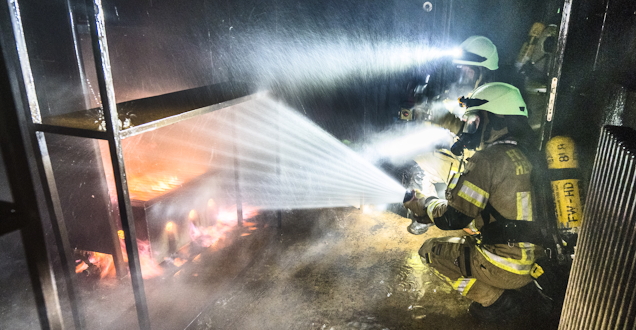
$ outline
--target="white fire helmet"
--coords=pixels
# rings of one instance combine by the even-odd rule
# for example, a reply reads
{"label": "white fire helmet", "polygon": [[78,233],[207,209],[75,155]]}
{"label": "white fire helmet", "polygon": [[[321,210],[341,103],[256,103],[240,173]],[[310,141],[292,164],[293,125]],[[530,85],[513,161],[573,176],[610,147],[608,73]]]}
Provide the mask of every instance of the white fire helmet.
{"label": "white fire helmet", "polygon": [[470,94],[468,98],[460,98],[461,105],[467,108],[465,113],[470,113],[479,110],[484,110],[499,115],[516,115],[528,117],[527,107],[518,88],[506,83],[498,82],[491,82],[483,85],[477,88]]}
{"label": "white fire helmet", "polygon": [[453,63],[460,64],[484,67],[490,70],[498,70],[498,54],[497,49],[490,39],[482,36],[472,36],[461,43],[460,47],[463,52],[462,56],[453,60]]}

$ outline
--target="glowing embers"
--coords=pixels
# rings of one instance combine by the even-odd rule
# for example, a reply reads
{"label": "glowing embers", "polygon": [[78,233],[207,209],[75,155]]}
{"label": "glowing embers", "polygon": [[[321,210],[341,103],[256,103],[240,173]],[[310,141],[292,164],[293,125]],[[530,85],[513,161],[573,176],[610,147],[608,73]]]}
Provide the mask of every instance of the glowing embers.
{"label": "glowing embers", "polygon": [[153,175],[141,175],[132,178],[129,182],[129,188],[131,199],[136,200],[146,201],[180,187],[185,182],[177,176],[166,174],[167,175],[155,174]]}
{"label": "glowing embers", "polygon": [[[146,202],[162,196],[183,186],[209,171],[215,159],[212,139],[207,138],[206,131],[210,127],[209,123],[210,119],[179,122],[159,129],[128,137],[122,140],[123,157],[125,162],[127,185],[131,200]],[[100,149],[110,193],[115,196],[114,180],[109,151],[106,141],[100,141]]]}
{"label": "glowing embers", "polygon": [[[137,245],[143,279],[149,279],[164,275],[171,275],[175,267],[179,268],[189,262],[197,259],[205,251],[212,251],[224,248],[233,242],[236,237],[249,235],[258,228],[257,223],[244,221],[239,228],[237,218],[237,212],[235,207],[217,209],[214,201],[210,199],[207,206],[214,210],[214,220],[212,225],[201,225],[201,218],[196,210],[189,210],[186,221],[167,221],[163,227],[162,236],[166,238],[168,251],[162,261],[157,261],[151,242],[144,240],[137,240]],[[74,255],[75,261],[75,271],[89,279],[116,279],[117,275],[113,256],[109,254],[91,251],[76,250]],[[124,262],[128,263],[123,230],[117,232]],[[259,213],[257,209],[248,206],[243,208],[243,219],[255,218]],[[159,243],[159,248],[163,247]]]}
{"label": "glowing embers", "polygon": [[81,273],[87,277],[96,277],[101,278],[115,276],[114,263],[112,255],[103,253],[87,251],[76,250],[74,254],[75,260],[75,272],[79,274]]}
{"label": "glowing embers", "polygon": [[[196,261],[202,253],[220,250],[233,243],[238,236],[246,236],[258,228],[256,223],[244,221],[240,227],[238,222],[236,207],[218,209],[213,199],[209,199],[206,206],[207,217],[201,215],[195,209],[189,210],[186,221],[168,221],[165,226],[165,236],[168,241],[168,250],[163,258],[162,265],[180,267],[189,262]],[[243,218],[248,219],[258,215],[258,211],[251,207],[243,207]]]}
{"label": "glowing embers", "polygon": [[[188,233],[191,241],[194,245],[205,248],[212,247],[220,241],[226,238],[230,232],[236,229],[238,225],[238,215],[235,206],[230,208],[222,209],[215,212],[216,216],[211,220],[209,225],[205,226],[201,225],[200,217],[196,210],[191,210],[188,214]],[[240,235],[245,236],[249,235],[251,231],[256,230],[256,223],[250,222],[243,222]],[[258,209],[244,205],[243,210],[243,219],[248,219],[252,218],[258,214]],[[213,199],[208,200],[208,208],[217,209]]]}
{"label": "glowing embers", "polygon": [[[76,273],[85,275],[88,278],[109,278],[113,279],[117,277],[113,256],[109,254],[91,251],[84,251],[75,249],[74,253],[75,261],[75,269]],[[160,265],[153,261],[150,255],[149,243],[146,241],[137,241],[142,277],[146,279],[157,277],[163,273],[163,269]],[[128,259],[123,238],[123,233],[121,230],[117,233],[120,237],[120,244],[124,262],[128,262]]]}

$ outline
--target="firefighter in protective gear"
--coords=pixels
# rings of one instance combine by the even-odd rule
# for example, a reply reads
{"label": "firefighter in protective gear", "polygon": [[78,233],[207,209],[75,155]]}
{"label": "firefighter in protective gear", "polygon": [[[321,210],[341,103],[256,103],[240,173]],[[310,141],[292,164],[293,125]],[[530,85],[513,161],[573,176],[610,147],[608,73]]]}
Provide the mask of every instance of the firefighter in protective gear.
{"label": "firefighter in protective gear", "polygon": [[[457,81],[439,95],[430,98],[427,118],[433,124],[448,129],[452,134],[459,135],[462,126],[460,118],[461,118],[465,109],[459,106],[456,101],[461,95],[466,95],[478,87],[486,83],[490,82],[494,75],[494,71],[500,68],[498,64],[499,60],[497,49],[490,39],[483,36],[471,36],[461,43],[462,54],[460,57],[453,59],[453,63],[457,65],[458,75]],[[453,153],[457,156],[461,153]]]}
{"label": "firefighter in protective gear", "polygon": [[440,116],[448,115],[449,112],[460,119],[464,109],[458,106],[456,101],[459,96],[466,95],[476,88],[493,80],[495,71],[499,68],[499,59],[497,49],[490,39],[483,36],[471,36],[460,44],[462,52],[460,56],[452,60],[453,64],[456,65],[457,74],[454,82],[442,93],[434,97],[442,102],[436,102],[437,106],[431,110],[430,118],[435,122]]}
{"label": "firefighter in protective gear", "polygon": [[458,58],[454,59],[453,63],[458,65],[461,71],[459,83],[462,85],[472,85],[473,89],[485,83],[490,76],[491,71],[495,71],[499,68],[498,63],[498,54],[497,49],[490,39],[483,36],[471,36],[464,41],[460,46],[462,50],[462,55]]}
{"label": "firefighter in protective gear", "polygon": [[[471,36],[460,44],[462,51],[461,57],[453,59],[453,64],[457,65],[458,74],[458,80],[451,85],[449,89],[434,98],[441,102],[432,101],[427,117],[432,124],[445,128],[455,135],[459,135],[462,124],[460,118],[464,110],[457,105],[457,98],[470,92],[479,86],[490,81],[494,71],[498,69],[499,59],[497,49],[490,39],[483,36]],[[432,185],[447,186],[452,175],[457,172],[462,165],[461,160],[456,157],[464,153],[462,148],[455,144],[455,149],[447,150],[438,150],[419,155],[414,160],[426,174],[428,181],[424,183],[423,187]],[[408,228],[409,232],[417,235],[425,233],[430,224],[426,224],[423,218],[416,216]]]}
{"label": "firefighter in protective gear", "polygon": [[404,205],[413,212],[443,230],[470,228],[475,235],[460,237],[433,238],[426,241],[419,251],[422,260],[430,265],[438,275],[463,295],[472,300],[469,311],[473,316],[486,321],[500,321],[506,318],[514,318],[520,311],[522,298],[517,290],[533,282],[530,272],[535,260],[543,253],[535,227],[529,225],[533,220],[531,173],[534,169],[527,157],[533,132],[527,122],[527,112],[526,105],[518,89],[508,84],[496,82],[477,87],[470,96],[461,100],[466,108],[460,139],[462,146],[476,151],[466,164],[465,169],[451,180],[445,194],[446,199],[441,199],[436,196],[427,196],[416,191],[405,196]]}
{"label": "firefighter in protective gear", "polygon": [[[433,72],[421,73],[414,76],[406,85],[406,93],[401,101],[398,117],[402,122],[423,121],[428,121],[432,118],[445,114],[449,112],[454,113],[457,117],[461,117],[461,113],[456,113],[459,109],[456,101],[459,96],[466,95],[477,87],[493,80],[495,71],[499,68],[499,60],[497,48],[488,37],[474,35],[468,38],[460,44],[461,54],[457,57],[452,59],[453,70],[446,66],[449,62],[439,67]],[[448,71],[452,71],[453,75],[448,75]]]}
{"label": "firefighter in protective gear", "polygon": [[[426,115],[414,118],[411,109],[407,120],[420,119],[426,119],[429,123],[445,128],[455,135],[459,133],[461,126],[460,118],[463,111],[457,104],[457,98],[468,93],[478,86],[489,81],[492,76],[492,71],[497,70],[499,60],[496,46],[487,38],[483,36],[471,36],[460,44],[462,51],[461,57],[453,59],[453,64],[457,66],[457,79],[444,91],[434,92],[436,95],[427,101],[427,109],[422,112]],[[397,170],[387,172],[402,182],[406,188],[410,187],[405,182],[417,182],[416,189],[436,192],[435,184],[443,190],[443,186],[447,185],[451,174],[461,167],[461,161],[448,150],[436,150],[414,157],[414,165],[410,162],[401,166],[389,165],[381,165],[385,170],[390,167]],[[413,221],[407,228],[408,232],[415,235],[424,234],[430,226],[419,216],[407,215]],[[403,216],[407,216],[402,205],[395,205],[390,207],[394,212]],[[428,93],[426,85],[416,87],[414,93]],[[409,108],[419,109],[418,105],[409,104]],[[413,101],[422,98],[415,94]]]}

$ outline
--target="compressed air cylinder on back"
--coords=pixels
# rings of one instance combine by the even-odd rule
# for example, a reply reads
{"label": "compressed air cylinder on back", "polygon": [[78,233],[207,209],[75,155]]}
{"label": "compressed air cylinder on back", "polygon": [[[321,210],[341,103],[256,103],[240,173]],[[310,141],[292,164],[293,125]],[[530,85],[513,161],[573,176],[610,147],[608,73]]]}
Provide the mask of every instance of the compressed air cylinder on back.
{"label": "compressed air cylinder on back", "polygon": [[562,136],[556,136],[549,140],[546,146],[546,154],[549,173],[553,191],[556,211],[560,229],[566,232],[577,233],[581,223],[582,213],[580,181],[580,174],[578,168],[578,158],[574,142],[570,137]]}

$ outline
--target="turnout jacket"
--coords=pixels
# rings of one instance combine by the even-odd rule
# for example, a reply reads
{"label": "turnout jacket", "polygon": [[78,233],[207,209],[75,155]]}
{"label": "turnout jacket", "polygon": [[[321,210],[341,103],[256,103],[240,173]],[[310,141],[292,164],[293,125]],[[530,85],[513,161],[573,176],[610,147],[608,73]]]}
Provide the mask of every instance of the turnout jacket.
{"label": "turnout jacket", "polygon": [[[468,227],[479,232],[488,223],[498,220],[487,211],[493,209],[506,219],[521,221],[533,221],[531,172],[533,168],[530,162],[514,141],[497,141],[482,150],[477,151],[467,162],[464,171],[455,175],[450,181],[444,199],[429,198],[416,200],[418,204],[413,211],[420,216],[428,216],[441,230],[454,230]],[[516,274],[524,275],[529,273],[535,260],[542,251],[542,247],[526,242],[484,245],[477,240],[477,249],[487,260],[499,267]]]}

